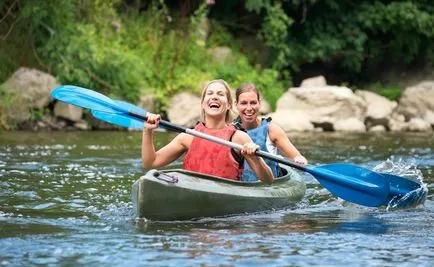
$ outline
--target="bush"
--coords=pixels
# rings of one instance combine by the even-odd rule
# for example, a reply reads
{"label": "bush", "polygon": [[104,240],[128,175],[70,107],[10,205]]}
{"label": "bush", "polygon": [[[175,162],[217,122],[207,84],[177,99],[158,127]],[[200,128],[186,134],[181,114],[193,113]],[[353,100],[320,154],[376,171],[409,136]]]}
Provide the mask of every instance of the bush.
{"label": "bush", "polygon": [[403,92],[403,89],[397,86],[393,85],[384,85],[379,83],[373,84],[375,85],[370,86],[368,90],[370,90],[393,101],[398,101],[401,96]]}
{"label": "bush", "polygon": [[1,85],[0,88],[0,130],[2,129],[7,130],[11,130],[15,129],[17,125],[17,121],[13,119],[16,114],[15,113],[17,108],[19,109],[25,100],[21,96],[9,91]]}
{"label": "bush", "polygon": [[[55,74],[60,83],[81,86],[101,92],[114,98],[123,99],[135,103],[141,94],[155,93],[160,103],[156,105],[164,112],[169,98],[176,93],[186,91],[198,94],[203,83],[212,79],[224,79],[235,88],[241,83],[249,81],[254,82],[260,86],[265,97],[273,106],[289,81],[279,81],[283,78],[275,69],[262,69],[253,65],[244,54],[240,53],[240,43],[220,24],[211,20],[212,34],[209,39],[204,38],[203,30],[209,9],[205,4],[201,4],[192,15],[183,16],[176,10],[169,10],[164,1],[152,1],[147,4],[145,10],[128,11],[128,4],[120,0],[73,0],[69,1],[52,0],[48,1],[24,1],[19,9],[14,9],[15,15],[22,17],[20,26],[25,28],[35,45],[35,52],[46,67],[46,71]],[[216,62],[208,50],[218,46],[228,46],[232,51],[230,62],[224,63]],[[41,117],[36,112],[34,117]]]}

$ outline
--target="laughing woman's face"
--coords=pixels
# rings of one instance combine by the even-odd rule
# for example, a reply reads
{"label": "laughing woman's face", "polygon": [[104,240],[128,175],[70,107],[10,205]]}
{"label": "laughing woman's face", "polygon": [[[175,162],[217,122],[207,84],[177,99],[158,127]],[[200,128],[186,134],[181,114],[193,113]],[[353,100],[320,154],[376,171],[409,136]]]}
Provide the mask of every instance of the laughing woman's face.
{"label": "laughing woman's face", "polygon": [[240,94],[237,102],[236,105],[240,118],[243,123],[252,123],[256,122],[256,118],[257,118],[260,107],[260,102],[256,93],[254,92],[245,92]]}
{"label": "laughing woman's face", "polygon": [[204,98],[202,102],[202,107],[207,115],[215,115],[226,114],[227,110],[230,109],[230,104],[228,101],[228,99],[225,86],[223,84],[215,82],[210,84],[206,90]]}

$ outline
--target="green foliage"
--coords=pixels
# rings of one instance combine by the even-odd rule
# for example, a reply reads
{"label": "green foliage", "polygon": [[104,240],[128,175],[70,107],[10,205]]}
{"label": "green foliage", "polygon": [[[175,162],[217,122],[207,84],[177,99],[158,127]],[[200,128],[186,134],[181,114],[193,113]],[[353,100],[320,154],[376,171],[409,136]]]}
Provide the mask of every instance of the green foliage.
{"label": "green foliage", "polygon": [[[61,82],[82,86],[101,91],[115,97],[135,101],[141,93],[154,92],[160,103],[160,111],[164,111],[169,97],[178,92],[187,91],[199,93],[202,83],[210,79],[222,78],[233,84],[237,85],[248,80],[264,85],[263,88],[278,88],[263,94],[273,102],[283,90],[282,84],[277,81],[278,75],[276,70],[261,70],[252,66],[244,55],[233,49],[231,62],[221,63],[214,60],[208,51],[211,46],[232,46],[237,42],[223,27],[214,23],[212,36],[209,41],[204,38],[203,28],[208,11],[207,5],[203,4],[188,19],[172,14],[162,1],[153,1],[146,11],[140,14],[124,14],[114,12],[114,8],[120,1],[70,1],[66,7],[60,8],[47,1],[44,5],[28,6],[28,13],[41,12],[33,20],[34,25],[44,28],[48,20],[55,34],[49,35],[39,34],[41,42],[40,53],[54,71]],[[87,10],[78,16],[70,16],[77,10]],[[115,27],[113,21],[118,22],[119,27]]]}
{"label": "green foliage", "polygon": [[248,11],[253,11],[259,14],[261,10],[265,7],[269,6],[271,2],[270,0],[247,0],[245,4],[245,6]]}
{"label": "green foliage", "polygon": [[24,100],[18,95],[15,93],[11,92],[2,86],[0,86],[0,129],[9,130],[16,128],[16,121],[13,120],[14,112],[14,107],[15,107],[22,104]]}
{"label": "green foliage", "polygon": [[0,0],[0,84],[5,81],[21,66],[42,68],[35,56],[32,31],[29,26],[29,24],[24,15],[17,14],[20,5],[20,1],[10,0]]}
{"label": "green foliage", "polygon": [[[351,84],[358,79],[373,79],[385,68],[398,66],[404,68],[419,60],[434,64],[434,6],[433,1],[421,0],[386,1],[378,0],[356,1],[318,0],[250,0],[240,3],[231,1],[209,6],[202,1],[190,6],[188,12],[182,12],[182,1],[178,4],[162,0],[139,2],[120,0],[35,0],[23,1],[11,8],[11,15],[4,18],[0,27],[3,35],[11,29],[7,42],[0,43],[0,79],[5,79],[21,65],[43,67],[45,71],[55,74],[61,83],[78,85],[100,91],[116,98],[120,98],[135,102],[141,94],[155,93],[159,100],[158,106],[164,113],[169,97],[185,90],[197,94],[205,80],[223,78],[235,88],[241,83],[248,81],[256,83],[273,107],[286,88],[291,85],[291,73],[301,72],[310,66],[325,66],[337,76]],[[246,50],[237,37],[250,37],[256,35],[258,42],[263,42],[272,52],[263,54],[269,62],[260,62],[265,68],[258,67],[241,52]],[[232,53],[224,62],[214,59],[209,49],[222,46],[229,47]],[[398,97],[398,89],[386,87],[377,91],[391,99]],[[15,0],[3,0],[6,6],[11,7]],[[15,62],[20,54],[30,59]],[[260,54],[262,50],[249,47],[250,51]],[[206,30],[210,21],[210,35]],[[28,44],[20,47],[19,43]]]}
{"label": "green foliage", "polygon": [[287,40],[289,36],[288,28],[293,24],[294,20],[287,15],[282,8],[278,3],[274,5],[268,5],[265,7],[267,15],[264,20],[262,28],[260,33],[264,40],[266,45],[276,50],[276,55],[274,63],[272,64],[275,68],[280,69],[285,66],[287,57],[291,52],[290,48],[287,44]]}
{"label": "green foliage", "polygon": [[[387,5],[379,2],[369,5],[362,5],[358,15],[358,19],[363,30],[367,31],[372,36],[377,38],[385,35],[390,37],[383,44],[392,56],[399,56],[399,60],[408,63],[415,59],[418,54],[426,48],[426,42],[434,40],[434,14],[428,12],[419,7],[414,3],[408,2],[393,2]],[[378,46],[377,42],[373,43],[369,43],[370,46]],[[372,56],[382,56],[379,52]],[[390,60],[397,62],[394,58]]]}
{"label": "green foliage", "polygon": [[390,100],[394,101],[398,101],[401,96],[403,92],[403,89],[398,86],[392,85],[384,85],[380,83],[376,83],[369,87],[369,90],[376,92],[376,93],[389,99]]}
{"label": "green foliage", "polygon": [[209,37],[207,41],[207,46],[212,47],[220,46],[224,46],[231,47],[236,50],[239,50],[239,43],[227,30],[227,29],[214,20],[211,20],[211,32]]}
{"label": "green foliage", "polygon": [[8,129],[8,122],[7,111],[11,104],[10,96],[6,90],[1,86],[0,87],[0,129]]}
{"label": "green foliage", "polygon": [[47,108],[37,109],[39,108],[34,108],[30,110],[30,120],[33,121],[39,121],[43,120],[44,116],[49,115],[50,115],[50,110]]}
{"label": "green foliage", "polygon": [[[44,45],[40,46],[41,55],[46,59],[50,67],[57,74],[57,78],[63,83],[68,83],[87,87],[105,92],[111,95],[131,100],[138,97],[144,69],[136,66],[141,63],[140,56],[122,43],[121,35],[117,33],[113,21],[119,21],[113,9],[113,5],[120,1],[70,1],[69,7],[62,9],[51,6],[53,12],[47,17],[53,17],[50,27],[54,30],[55,34],[48,36],[40,36]],[[77,17],[71,17],[75,9],[86,9],[87,17],[81,18],[82,23],[76,23]],[[36,26],[39,21],[35,21]],[[82,12],[80,16],[84,16]]]}
{"label": "green foliage", "polygon": [[275,57],[271,58],[274,67],[278,69],[289,68],[296,72],[301,71],[301,67],[311,64],[320,63],[339,72],[343,79],[357,80],[361,76],[368,79],[380,73],[382,67],[404,67],[422,58],[427,63],[433,63],[434,48],[431,44],[434,40],[434,6],[433,2],[423,0],[391,1],[372,0],[368,1],[341,1],[331,0],[321,1],[311,0],[307,1],[295,0],[288,1],[266,0],[249,0],[244,4],[247,11],[254,12],[261,21],[261,35],[268,46],[274,50]]}

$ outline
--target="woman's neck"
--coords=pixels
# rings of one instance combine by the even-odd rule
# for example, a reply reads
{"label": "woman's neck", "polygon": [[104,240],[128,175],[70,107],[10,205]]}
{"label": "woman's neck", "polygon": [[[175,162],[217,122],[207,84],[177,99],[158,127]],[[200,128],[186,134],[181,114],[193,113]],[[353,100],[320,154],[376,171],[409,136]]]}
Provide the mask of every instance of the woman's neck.
{"label": "woman's neck", "polygon": [[204,124],[205,124],[206,127],[212,129],[221,129],[226,127],[227,125],[226,121],[224,119],[211,117],[207,116]]}
{"label": "woman's neck", "polygon": [[260,119],[258,118],[256,118],[254,122],[250,123],[244,122],[242,122],[242,127],[247,130],[257,128],[260,124]]}

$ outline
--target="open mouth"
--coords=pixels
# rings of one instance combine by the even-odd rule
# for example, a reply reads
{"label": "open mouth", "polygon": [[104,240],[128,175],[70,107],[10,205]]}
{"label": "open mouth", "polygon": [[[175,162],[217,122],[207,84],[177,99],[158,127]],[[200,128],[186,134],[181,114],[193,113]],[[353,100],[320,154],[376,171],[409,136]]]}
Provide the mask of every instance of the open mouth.
{"label": "open mouth", "polygon": [[250,114],[243,113],[243,117],[248,120],[255,118],[255,113],[250,113],[252,114],[248,113]]}
{"label": "open mouth", "polygon": [[220,108],[220,104],[216,103],[210,103],[209,106],[211,109],[219,109]]}

